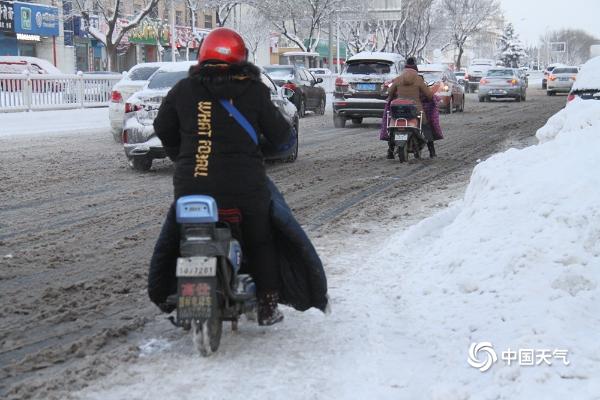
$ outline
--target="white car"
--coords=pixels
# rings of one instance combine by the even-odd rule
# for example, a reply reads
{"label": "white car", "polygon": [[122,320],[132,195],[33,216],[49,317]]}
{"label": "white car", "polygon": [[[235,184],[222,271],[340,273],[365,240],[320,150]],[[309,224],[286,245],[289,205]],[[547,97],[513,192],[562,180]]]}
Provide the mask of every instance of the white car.
{"label": "white car", "polygon": [[125,104],[128,98],[141,89],[147,84],[149,79],[161,66],[171,64],[171,63],[158,62],[154,63],[140,63],[131,68],[128,72],[124,74],[123,78],[113,86],[111,94],[111,100],[109,104],[109,118],[113,137],[117,143],[121,143],[122,139],[121,134],[122,134],[125,111]]}
{"label": "white car", "polygon": [[308,70],[314,74],[312,75],[319,76],[328,76],[332,75],[332,71],[327,68],[309,68]]}
{"label": "white car", "polygon": [[581,68],[568,96],[567,101],[570,102],[577,98],[584,100],[600,100],[600,55],[587,61]]}
{"label": "white car", "polygon": [[40,74],[59,75],[63,74],[60,70],[47,60],[34,57],[16,56],[0,56],[0,73],[8,73],[12,74],[17,73],[22,73],[24,70],[28,70],[32,74]]}
{"label": "white car", "polygon": [[547,79],[547,95],[550,96],[554,95],[559,92],[565,93],[569,93],[576,79],[579,70],[577,66],[561,66],[553,69]]}

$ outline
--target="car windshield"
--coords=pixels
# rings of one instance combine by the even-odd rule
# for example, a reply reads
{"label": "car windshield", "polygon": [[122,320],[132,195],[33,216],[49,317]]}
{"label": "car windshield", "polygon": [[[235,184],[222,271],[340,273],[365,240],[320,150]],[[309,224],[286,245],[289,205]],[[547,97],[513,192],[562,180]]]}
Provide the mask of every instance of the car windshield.
{"label": "car windshield", "polygon": [[269,76],[276,79],[277,78],[282,78],[287,77],[291,75],[293,75],[293,68],[287,67],[269,67],[265,68],[265,70]]}
{"label": "car windshield", "polygon": [[177,82],[183,79],[188,75],[188,71],[167,72],[163,71],[159,71],[153,76],[148,85],[148,89],[157,89],[170,88],[174,86]]}
{"label": "car windshield", "polygon": [[128,76],[129,79],[134,81],[147,80],[149,79],[152,74],[158,70],[158,67],[138,67],[140,68],[135,68]]}
{"label": "car windshield", "polygon": [[383,74],[389,74],[391,71],[391,63],[372,61],[362,61],[360,62],[351,62],[347,64],[345,71],[346,74],[358,74],[362,75]]}
{"label": "car windshield", "polygon": [[427,82],[429,83],[434,82],[441,81],[443,76],[443,72],[439,71],[425,71],[421,73],[426,83]]}
{"label": "car windshield", "polygon": [[576,68],[555,68],[552,72],[555,74],[559,74],[563,73],[570,74],[576,74],[578,73],[578,69]]}
{"label": "car windshield", "polygon": [[505,78],[503,77],[509,78],[513,77],[513,71],[511,70],[489,70],[487,74],[487,77],[500,77]]}

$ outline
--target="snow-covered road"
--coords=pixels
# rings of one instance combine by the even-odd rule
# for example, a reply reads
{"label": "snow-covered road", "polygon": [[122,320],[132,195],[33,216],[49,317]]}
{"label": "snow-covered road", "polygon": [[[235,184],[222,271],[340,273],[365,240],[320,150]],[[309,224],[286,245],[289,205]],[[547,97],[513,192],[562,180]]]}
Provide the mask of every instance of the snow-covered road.
{"label": "snow-covered road", "polygon": [[[0,294],[11,301],[0,312],[2,324],[0,361],[4,367],[0,389],[8,398],[147,399],[179,398],[404,399],[473,399],[483,385],[493,385],[500,380],[507,389],[510,382],[491,371],[484,374],[466,364],[469,340],[488,340],[486,326],[476,306],[472,321],[466,322],[478,294],[477,278],[460,280],[463,290],[453,286],[456,277],[432,261],[440,260],[444,232],[456,221],[460,208],[428,221],[425,237],[412,230],[410,247],[406,245],[402,231],[460,198],[475,162],[509,146],[521,147],[532,142],[532,135],[565,101],[534,90],[526,103],[477,103],[476,95],[468,96],[467,111],[441,117],[447,138],[438,144],[439,159],[402,164],[385,158],[385,143],[377,141],[377,124],[332,129],[330,113],[323,117],[311,116],[301,121],[300,156],[296,163],[271,165],[268,170],[301,221],[307,228],[325,262],[334,312],[328,316],[314,311],[300,313],[287,309],[284,323],[267,329],[244,321],[236,335],[227,330],[217,355],[203,360],[194,353],[189,336],[171,326],[149,303],[144,290],[147,259],[171,194],[170,165],[160,161],[148,175],[127,171],[121,147],[113,143],[108,130],[102,135],[49,136],[42,144],[11,137],[0,153],[12,169],[0,168],[6,225],[0,226],[1,269]],[[459,246],[458,257],[471,253]],[[550,340],[547,346],[563,346]]]}

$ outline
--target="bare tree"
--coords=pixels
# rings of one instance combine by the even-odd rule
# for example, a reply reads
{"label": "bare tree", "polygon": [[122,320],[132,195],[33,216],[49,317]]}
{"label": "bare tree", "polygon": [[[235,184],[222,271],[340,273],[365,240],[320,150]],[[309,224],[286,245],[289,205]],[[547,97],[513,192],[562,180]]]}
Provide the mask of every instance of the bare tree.
{"label": "bare tree", "polygon": [[239,5],[243,3],[250,3],[247,1],[237,1],[237,2],[225,0],[207,0],[205,3],[205,7],[215,11],[216,17],[216,23],[219,28],[225,26],[228,20],[235,8]]}
{"label": "bare tree", "polygon": [[435,14],[434,6],[435,0],[407,0],[402,10],[401,19],[395,23],[393,41],[393,50],[406,58],[410,56],[414,56],[421,60],[424,51],[429,42],[432,30],[433,15]]}
{"label": "bare tree", "polygon": [[190,12],[191,16],[191,23],[192,31],[194,32],[196,31],[197,13],[199,7],[201,2],[201,0],[185,0],[186,7],[187,7]]}
{"label": "bare tree", "polygon": [[251,8],[244,14],[244,18],[241,19],[238,28],[239,33],[241,34],[248,49],[254,63],[256,62],[257,51],[261,43],[266,43],[269,39],[269,35],[272,30],[272,26],[262,13],[256,9]]}
{"label": "bare tree", "polygon": [[[127,23],[121,24],[120,20],[125,16],[122,9],[123,5],[122,0],[75,0],[76,5],[82,16],[88,26],[88,32],[105,46],[108,57],[108,69],[115,72],[117,68],[117,48],[126,34],[131,30],[138,26],[141,22],[150,12],[156,8],[159,0],[145,0],[143,7],[139,10],[135,10],[132,18]],[[98,9],[108,28],[106,35],[90,23],[90,17],[94,9]]]}
{"label": "bare tree", "polygon": [[[599,43],[599,39],[582,30],[576,29],[564,29],[546,33],[541,39],[541,47],[546,55],[547,59],[551,62],[561,62],[568,64],[578,65],[583,63],[590,58],[590,49],[592,45]],[[564,53],[551,52],[550,45],[553,42],[564,42],[566,47]]]}
{"label": "bare tree", "polygon": [[443,0],[443,4],[448,16],[449,29],[451,34],[451,39],[450,44],[454,46],[459,50],[456,59],[456,67],[461,68],[461,59],[464,52],[465,42],[475,34],[481,31],[491,19],[501,11],[497,0]]}
{"label": "bare tree", "polygon": [[323,25],[328,22],[333,12],[341,9],[344,2],[343,0],[280,0],[278,1],[256,1],[254,4],[272,24],[277,31],[304,51],[314,51],[319,42],[322,31]]}

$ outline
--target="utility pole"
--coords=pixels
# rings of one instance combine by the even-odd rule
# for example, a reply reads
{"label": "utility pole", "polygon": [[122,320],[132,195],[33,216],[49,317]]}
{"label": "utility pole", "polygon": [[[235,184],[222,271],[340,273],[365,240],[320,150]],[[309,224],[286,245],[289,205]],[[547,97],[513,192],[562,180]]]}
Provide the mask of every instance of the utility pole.
{"label": "utility pole", "polygon": [[171,0],[170,22],[171,34],[170,33],[171,55],[171,61],[174,62],[176,61],[175,50],[176,52],[175,35],[175,0]]}
{"label": "utility pole", "polygon": [[328,47],[328,65],[329,69],[333,72],[333,21],[334,15],[333,11],[330,15],[329,22],[329,26]]}

